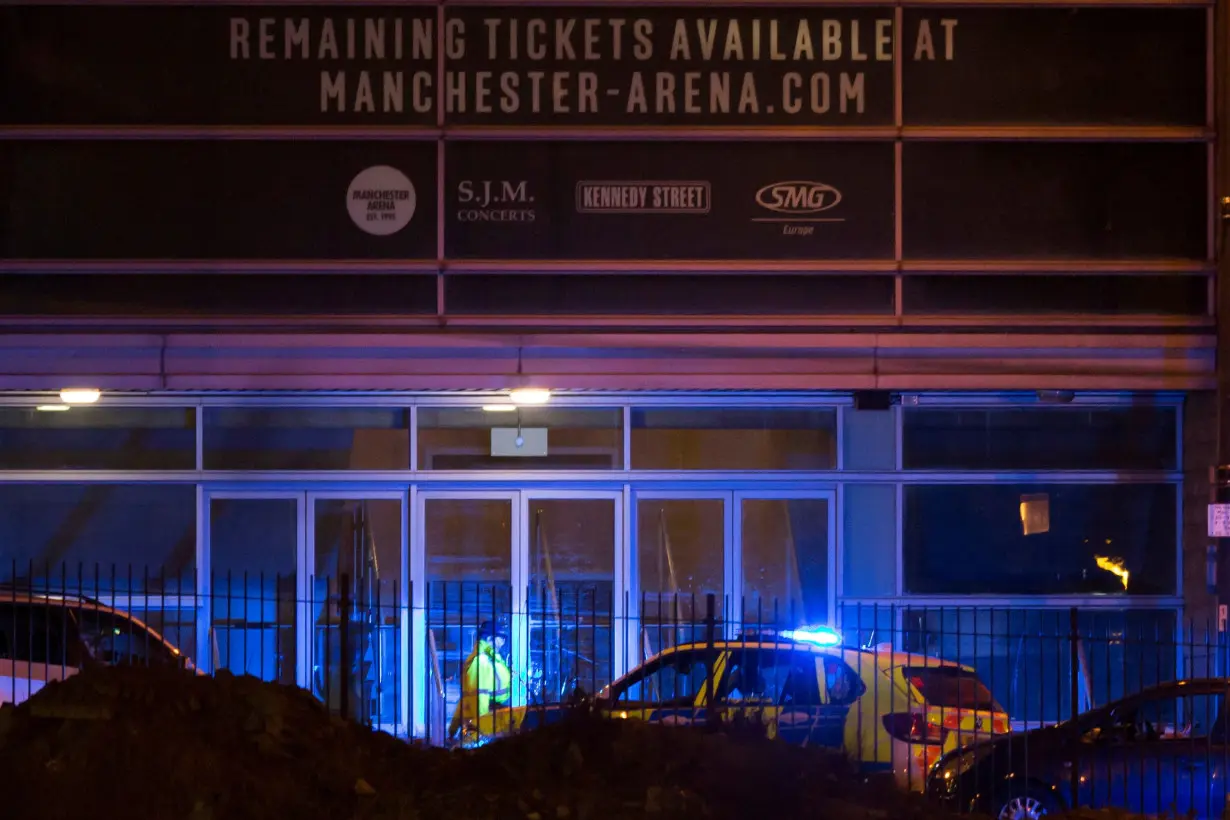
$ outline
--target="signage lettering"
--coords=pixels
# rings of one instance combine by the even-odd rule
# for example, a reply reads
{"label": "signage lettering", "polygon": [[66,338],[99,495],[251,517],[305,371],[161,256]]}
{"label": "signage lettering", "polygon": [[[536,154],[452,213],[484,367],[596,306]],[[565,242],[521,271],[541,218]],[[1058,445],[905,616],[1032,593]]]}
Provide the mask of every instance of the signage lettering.
{"label": "signage lettering", "polygon": [[[319,64],[317,96],[321,114],[429,112],[442,103],[447,116],[664,115],[668,117],[784,115],[863,115],[868,109],[868,94],[892,95],[891,74],[869,89],[867,65],[893,63],[896,45],[892,16],[869,18],[816,16],[631,17],[594,13],[547,18],[494,8],[446,18],[443,29],[443,88],[428,62],[436,59],[436,21],[428,16],[405,21],[397,17],[329,17],[315,21],[297,17],[230,17],[228,57],[233,61],[295,61]],[[959,19],[922,17],[907,34],[906,60],[955,61]],[[418,69],[369,67],[376,61],[420,61]],[[760,66],[780,66],[782,71],[769,75]]]}
{"label": "signage lettering", "polygon": [[[532,126],[536,127],[893,126],[898,108],[908,125],[954,125],[984,123],[1204,125],[1207,105],[1207,12],[1196,7],[1029,7],[908,5],[900,14],[891,4],[611,6],[520,5],[234,4],[188,5],[128,0],[113,5],[19,2],[0,11],[0,125],[55,126]],[[45,66],[71,62],[83,85]]]}
{"label": "signage lettering", "polygon": [[590,214],[615,213],[704,214],[710,211],[710,182],[596,182],[584,181],[577,184],[577,212]]}

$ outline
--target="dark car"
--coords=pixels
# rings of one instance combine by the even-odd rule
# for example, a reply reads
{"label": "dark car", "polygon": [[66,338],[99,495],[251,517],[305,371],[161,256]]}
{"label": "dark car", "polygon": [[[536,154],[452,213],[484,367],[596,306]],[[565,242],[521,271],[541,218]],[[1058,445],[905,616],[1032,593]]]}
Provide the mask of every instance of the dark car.
{"label": "dark car", "polygon": [[1122,808],[1134,813],[1221,818],[1227,809],[1226,777],[1230,770],[1226,708],[1230,679],[1208,679],[1174,682],[1156,686],[1052,727],[1007,735],[948,754],[929,772],[927,795],[950,810],[984,814],[1005,820],[1036,818],[1075,806]]}

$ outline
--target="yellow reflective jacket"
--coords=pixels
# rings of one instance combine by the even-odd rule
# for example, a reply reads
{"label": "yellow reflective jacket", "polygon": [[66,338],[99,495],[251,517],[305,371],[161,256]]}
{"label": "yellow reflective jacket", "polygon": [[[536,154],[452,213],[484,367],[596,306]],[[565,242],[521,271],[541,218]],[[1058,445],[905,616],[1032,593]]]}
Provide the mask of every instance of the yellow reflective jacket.
{"label": "yellow reflective jacket", "polygon": [[492,644],[485,640],[479,640],[463,666],[461,696],[450,724],[449,734],[452,738],[469,721],[473,721],[489,713],[493,708],[509,705],[511,693],[511,670]]}

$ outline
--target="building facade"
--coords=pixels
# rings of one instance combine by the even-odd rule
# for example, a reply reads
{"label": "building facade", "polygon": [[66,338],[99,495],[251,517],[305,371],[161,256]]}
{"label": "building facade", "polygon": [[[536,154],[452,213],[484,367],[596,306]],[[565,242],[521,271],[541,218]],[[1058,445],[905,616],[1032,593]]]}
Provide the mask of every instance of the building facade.
{"label": "building facade", "polygon": [[[503,5],[489,3],[16,5],[0,9],[0,250],[0,553],[11,581],[72,586],[150,620],[201,663],[298,683],[332,699],[342,609],[362,601],[367,717],[398,732],[428,733],[482,619],[510,616],[515,666],[544,668],[549,690],[571,676],[600,687],[699,619],[711,593],[723,624],[830,622],[868,642],[882,637],[975,664],[1015,717],[1054,718],[1072,705],[1041,643],[1007,638],[1063,631],[1075,606],[1081,627],[1106,638],[1092,675],[1108,693],[1192,667],[1190,651],[1135,658],[1115,649],[1130,634],[1174,635],[1217,612],[1205,511],[1217,448],[1217,24],[1211,3],[915,3]],[[57,413],[57,391],[73,385],[102,389],[100,402]]]}

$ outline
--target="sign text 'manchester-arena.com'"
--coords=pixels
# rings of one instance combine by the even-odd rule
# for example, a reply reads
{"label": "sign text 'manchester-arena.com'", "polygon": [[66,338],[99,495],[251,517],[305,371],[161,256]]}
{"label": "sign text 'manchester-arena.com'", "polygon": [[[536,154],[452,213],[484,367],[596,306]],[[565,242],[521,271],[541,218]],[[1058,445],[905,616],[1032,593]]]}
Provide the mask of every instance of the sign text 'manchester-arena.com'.
{"label": "sign text 'manchester-arena.com'", "polygon": [[[231,16],[227,52],[230,60],[299,61],[319,64],[317,98],[321,112],[431,112],[441,103],[448,115],[704,115],[746,118],[761,114],[865,114],[874,94],[891,103],[891,71],[875,71],[874,66],[892,66],[897,47],[893,17],[828,12],[709,16],[697,15],[613,16],[609,13],[561,14],[542,9],[533,14],[476,9],[445,19],[443,87],[433,65],[439,40],[434,18],[340,16],[320,18]],[[921,17],[906,33],[904,60],[956,60],[959,19],[949,16]],[[398,67],[375,69],[368,65],[392,60]]]}

